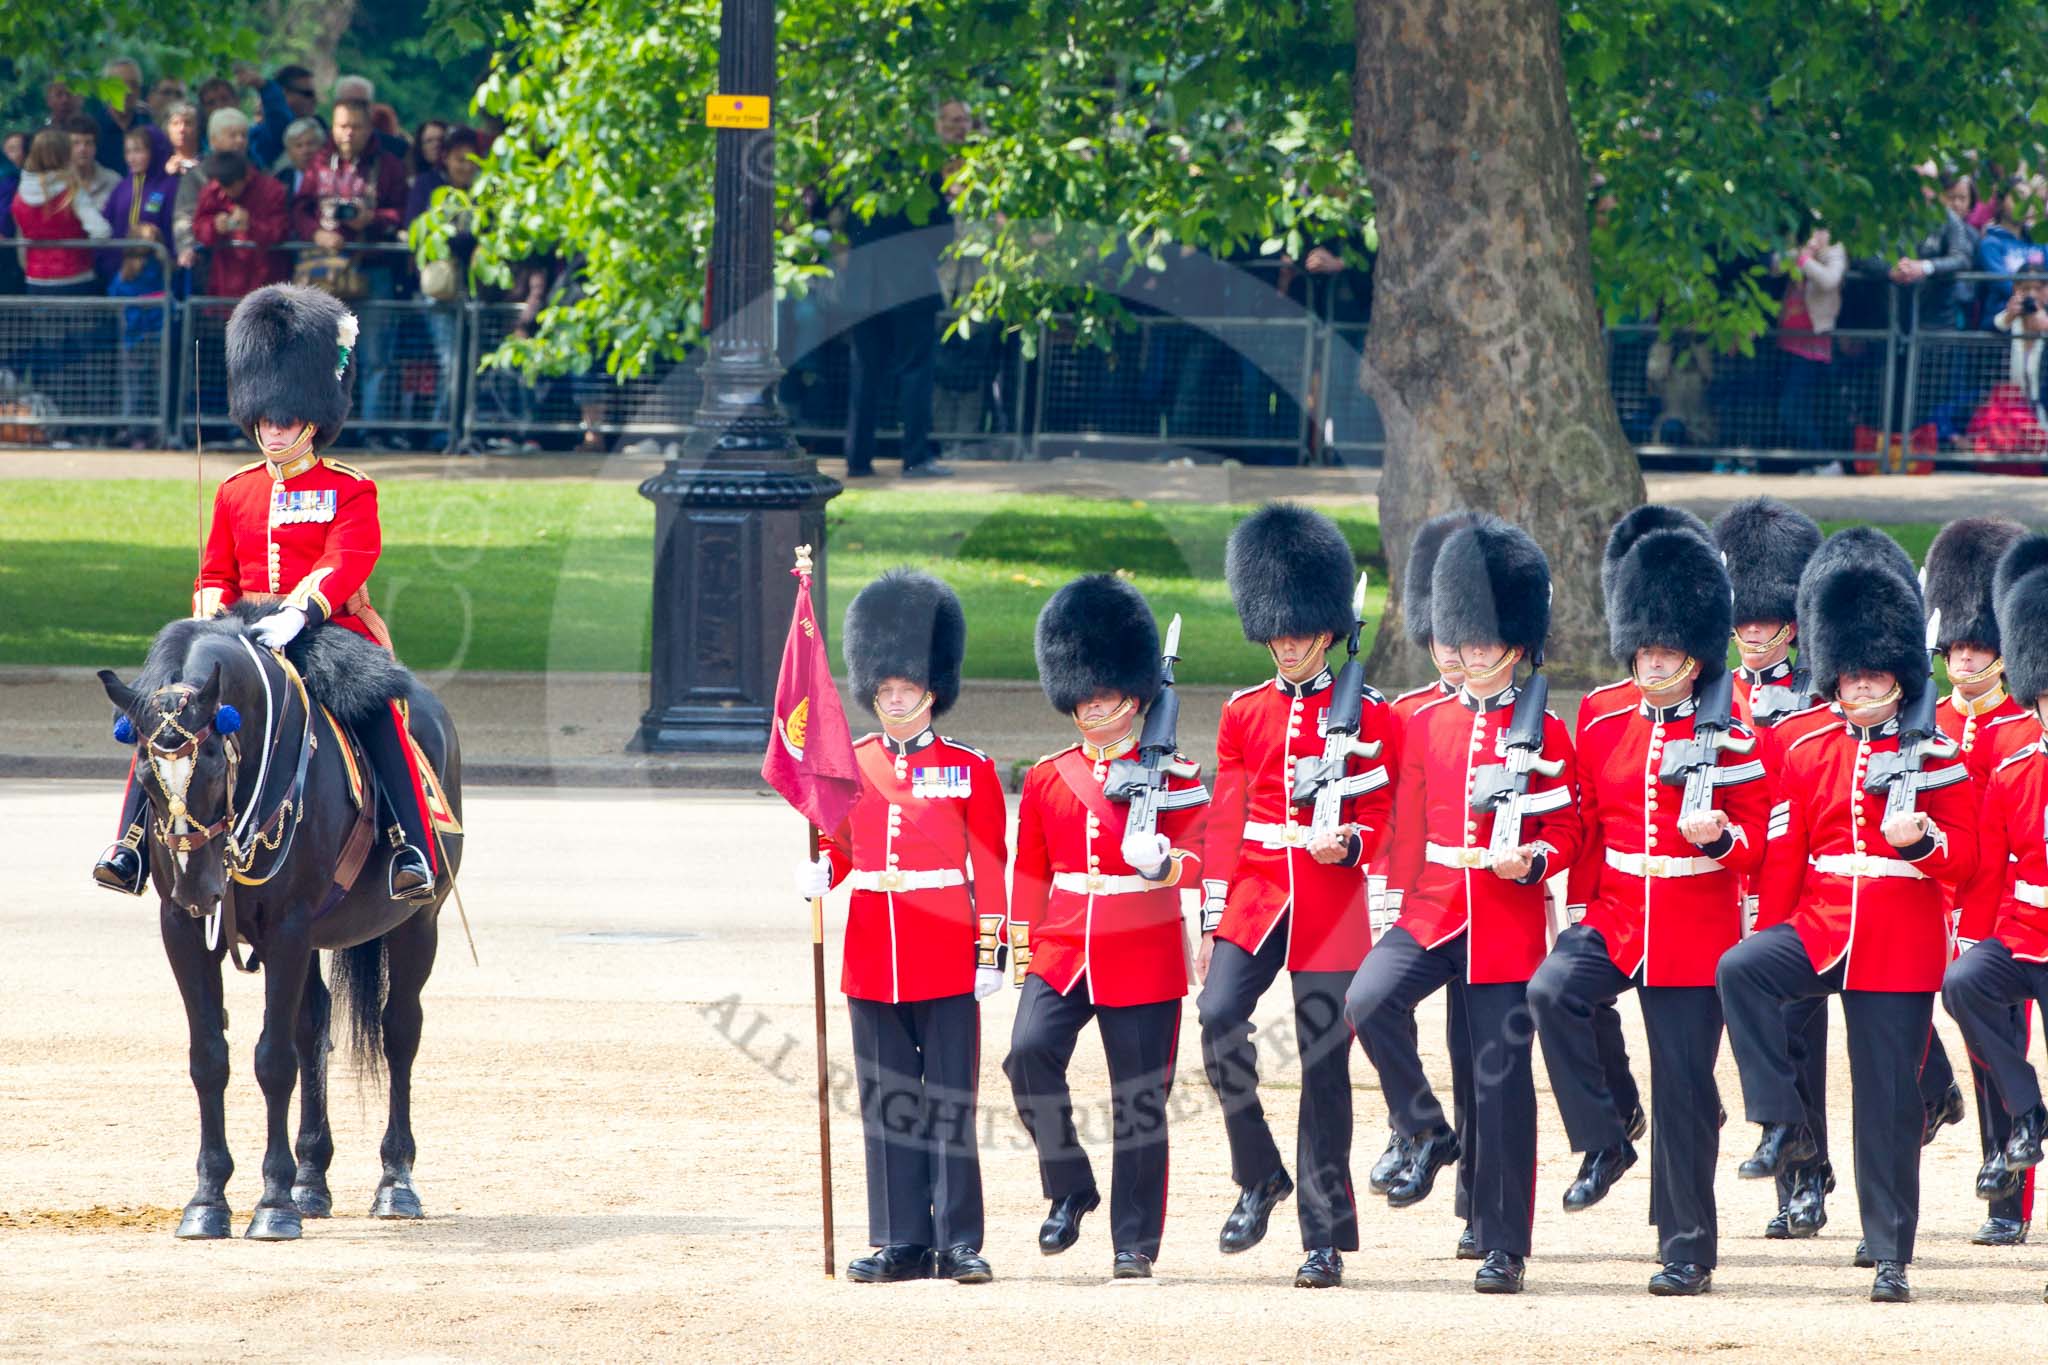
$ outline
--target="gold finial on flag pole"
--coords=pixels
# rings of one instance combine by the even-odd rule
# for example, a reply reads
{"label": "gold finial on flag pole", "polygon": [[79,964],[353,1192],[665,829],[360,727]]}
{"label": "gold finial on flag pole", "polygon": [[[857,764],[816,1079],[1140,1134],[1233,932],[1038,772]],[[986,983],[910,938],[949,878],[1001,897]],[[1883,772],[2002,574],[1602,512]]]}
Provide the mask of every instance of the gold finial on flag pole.
{"label": "gold finial on flag pole", "polygon": [[812,546],[808,544],[795,546],[795,572],[801,575],[809,576],[813,572],[812,551]]}

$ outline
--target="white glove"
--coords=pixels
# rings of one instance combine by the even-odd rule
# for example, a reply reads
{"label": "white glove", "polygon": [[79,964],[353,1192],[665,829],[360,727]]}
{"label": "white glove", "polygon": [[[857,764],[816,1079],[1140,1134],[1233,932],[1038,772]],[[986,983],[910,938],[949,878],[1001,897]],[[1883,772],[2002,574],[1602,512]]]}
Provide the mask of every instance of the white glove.
{"label": "white glove", "polygon": [[1156,833],[1149,836],[1138,834],[1127,835],[1121,845],[1120,852],[1127,863],[1149,879],[1155,879],[1165,866],[1171,852],[1171,844],[1165,835]]}
{"label": "white glove", "polygon": [[806,860],[798,862],[793,868],[792,882],[797,895],[806,900],[825,896],[831,889],[831,864],[829,858],[821,856],[814,861]]}
{"label": "white glove", "polygon": [[251,628],[251,633],[259,643],[273,650],[282,649],[303,630],[307,622],[307,615],[301,608],[287,606],[255,623]]}
{"label": "white glove", "polygon": [[1000,967],[977,967],[975,975],[974,994],[976,1001],[982,1001],[994,994],[1002,988],[1005,974]]}

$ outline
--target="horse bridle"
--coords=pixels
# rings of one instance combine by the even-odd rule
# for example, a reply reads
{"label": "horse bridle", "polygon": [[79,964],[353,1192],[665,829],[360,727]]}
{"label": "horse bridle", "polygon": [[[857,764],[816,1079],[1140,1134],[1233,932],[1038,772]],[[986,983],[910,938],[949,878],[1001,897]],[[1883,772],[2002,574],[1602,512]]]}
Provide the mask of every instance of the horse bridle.
{"label": "horse bridle", "polygon": [[[189,856],[231,828],[235,819],[234,799],[241,748],[232,735],[222,737],[227,766],[223,817],[204,828],[176,830],[174,825],[191,822],[186,802],[194,767],[177,768],[179,760],[196,759],[197,751],[214,730],[211,719],[196,731],[188,730],[178,719],[198,689],[186,683],[172,683],[158,689],[151,698],[175,697],[175,704],[167,706],[159,700],[157,724],[143,742],[152,770],[167,799],[167,814],[154,822],[154,834],[171,852]],[[165,747],[162,740],[167,730],[182,741],[174,747]]]}

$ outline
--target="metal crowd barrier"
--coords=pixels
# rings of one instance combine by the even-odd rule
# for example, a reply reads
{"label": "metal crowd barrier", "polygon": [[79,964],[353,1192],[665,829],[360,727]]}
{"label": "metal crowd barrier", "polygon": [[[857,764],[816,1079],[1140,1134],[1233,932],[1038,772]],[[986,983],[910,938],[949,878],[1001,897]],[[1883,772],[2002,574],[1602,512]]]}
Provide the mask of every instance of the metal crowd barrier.
{"label": "metal crowd barrier", "polygon": [[[1909,286],[1878,285],[1860,325],[1819,336],[1771,330],[1746,353],[1643,324],[1607,329],[1609,379],[1622,429],[1645,460],[1784,468],[1838,460],[1889,473],[1940,462],[1980,467],[2048,468],[2048,275],[1966,274]],[[1375,463],[1385,451],[1384,425],[1359,379],[1368,324],[1331,321],[1324,310],[1296,315],[1206,319],[1143,315],[1105,349],[1079,344],[1071,328],[1041,328],[1032,360],[1016,337],[945,339],[943,314],[931,439],[956,454],[1011,459],[1082,452],[1143,457],[1196,449],[1267,462]],[[670,361],[621,384],[601,369],[533,382],[480,364],[516,324],[518,305],[413,297],[402,245],[354,248],[371,288],[349,303],[362,321],[349,445],[401,437],[436,448],[473,451],[547,440],[558,447],[589,431],[635,453],[666,452],[690,437],[701,391],[695,364]],[[0,444],[183,439],[230,440],[220,336],[235,299],[202,295],[180,300],[172,289],[144,296],[0,296]],[[786,373],[779,395],[805,445],[827,451],[845,439],[853,373],[849,344],[814,317],[784,328]],[[40,243],[15,238],[0,243],[144,252],[164,280],[178,279],[163,244],[133,239]],[[892,391],[884,396],[879,437],[901,434]],[[2007,295],[2021,334],[1988,330]],[[1949,295],[1924,302],[1916,291],[1939,288]]]}

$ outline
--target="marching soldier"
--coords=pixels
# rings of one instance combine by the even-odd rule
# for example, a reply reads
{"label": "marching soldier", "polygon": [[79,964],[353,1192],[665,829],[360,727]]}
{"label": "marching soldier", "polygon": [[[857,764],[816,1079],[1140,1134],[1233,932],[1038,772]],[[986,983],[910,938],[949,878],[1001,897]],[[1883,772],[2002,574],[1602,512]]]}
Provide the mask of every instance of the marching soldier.
{"label": "marching soldier", "polygon": [[[1854,1099],[1854,1154],[1865,1243],[1876,1268],[1872,1300],[1906,1302],[1918,1213],[1920,1139],[1924,1121],[1917,1080],[1949,947],[1944,888],[1964,884],[1976,866],[1975,797],[1964,765],[1921,744],[1901,745],[1900,715],[1932,685],[1925,653],[1925,617],[1918,589],[1874,552],[1823,560],[1824,550],[1810,565],[1799,598],[1816,690],[1835,699],[1843,723],[1810,731],[1785,748],[1761,888],[1760,931],[1724,954],[1717,977],[1749,1118],[1764,1129],[1758,1147],[1737,1172],[1747,1178],[1771,1178],[1818,1155],[1792,1061],[1784,1004],[1836,992],[1843,998]],[[1913,793],[1913,809],[1887,814],[1887,789],[1870,790],[1866,780],[1889,774]]]}
{"label": "marching soldier", "polygon": [[1244,1252],[1263,1238],[1271,1210],[1294,1189],[1260,1106],[1251,1014],[1284,965],[1291,973],[1296,1037],[1302,1072],[1296,1163],[1301,1182],[1298,1216],[1306,1258],[1294,1281],[1297,1287],[1328,1288],[1342,1282],[1342,1253],[1360,1245],[1350,1171],[1352,1124],[1348,1029],[1341,1014],[1344,991],[1370,943],[1363,864],[1384,839],[1392,802],[1391,773],[1398,768],[1399,736],[1384,700],[1364,686],[1354,740],[1371,755],[1346,758],[1338,828],[1317,832],[1310,811],[1296,802],[1295,766],[1321,758],[1338,684],[1326,655],[1357,628],[1351,593],[1356,574],[1351,550],[1334,522],[1312,510],[1275,502],[1250,515],[1231,535],[1224,568],[1247,639],[1267,647],[1278,676],[1234,694],[1224,710],[1218,730],[1215,787],[1204,844],[1205,901],[1196,976],[1205,983],[1198,1002],[1206,1073],[1221,1102],[1239,1197],[1218,1238],[1223,1253]]}
{"label": "marching soldier", "polygon": [[[1783,750],[1809,730],[1837,725],[1841,719],[1831,706],[1816,702],[1809,669],[1795,663],[1791,652],[1797,642],[1797,598],[1802,573],[1824,539],[1819,526],[1807,515],[1779,499],[1760,497],[1734,505],[1715,520],[1711,533],[1721,549],[1732,585],[1736,644],[1740,661],[1735,677],[1736,713],[1759,733],[1758,750],[1775,785]],[[1829,1157],[1826,1106],[1828,1015],[1826,996],[1797,999],[1786,1005],[1786,1022],[1798,1087],[1817,1149],[1814,1159],[1791,1167],[1777,1178],[1777,1210],[1764,1229],[1767,1239],[1797,1239],[1815,1236],[1827,1222],[1825,1199],[1836,1183]],[[1760,916],[1756,877],[1746,878],[1745,919],[1757,931],[1771,923]]]}
{"label": "marching soldier", "polygon": [[2043,810],[2048,810],[2048,745],[2037,728],[2048,720],[2048,536],[2028,535],[2009,548],[1996,569],[1996,630],[2003,647],[2004,687],[2036,722],[2030,742],[2009,752],[1992,771],[1982,798],[1978,873],[1963,897],[1962,920],[1964,938],[1981,938],[1948,967],[1943,989],[1944,1004],[1960,1026],[1969,1049],[1995,1083],[1989,1088],[2005,1110],[2006,1141],[1988,1154],[1976,1184],[1981,1198],[2009,1198],[2016,1179],[2029,1179],[2042,1158],[2047,1119],[2037,1075],[2029,1063],[2024,1018],[2037,1000],[2048,1010],[2048,836],[2044,836]]}
{"label": "marching soldier", "polygon": [[843,881],[851,884],[841,987],[848,1000],[864,1136],[871,1253],[850,1263],[847,1278],[864,1284],[944,1277],[965,1284],[988,1283],[993,1273],[980,1251],[984,1234],[982,1186],[976,1138],[980,1040],[979,1002],[1001,987],[1000,944],[1006,918],[1006,808],[997,768],[986,753],[937,734],[932,725],[959,697],[965,618],[954,591],[928,574],[902,568],[885,573],[855,595],[845,614],[843,642],[852,690],[883,726],[854,745],[861,791],[842,826],[821,840],[821,857],[798,865],[798,893],[817,897]]}
{"label": "marching soldier", "polygon": [[[253,625],[249,632],[264,646],[281,651],[304,631],[326,625],[352,630],[390,650],[390,639],[368,601],[367,584],[382,548],[376,484],[361,471],[320,454],[339,434],[348,415],[357,321],[332,295],[300,286],[274,285],[253,292],[237,305],[225,333],[230,415],[265,457],[234,472],[219,486],[193,597],[194,617],[214,616],[237,601],[278,603],[281,608]],[[365,726],[359,736],[391,820],[386,834],[395,849],[387,873],[387,892],[394,900],[431,901],[438,872],[438,851],[430,834],[427,798],[401,703],[392,702],[389,722]],[[94,880],[110,889],[140,895],[149,877],[142,811],[148,798],[131,771],[118,842],[102,852]]]}
{"label": "marching soldier", "polygon": [[[2019,523],[1997,518],[1965,518],[1946,525],[1929,547],[1923,577],[1936,651],[1944,656],[1953,690],[1937,710],[1938,725],[1959,747],[1981,801],[2000,762],[2040,738],[2040,726],[2030,710],[2010,696],[2002,681],[2004,666],[2000,631],[1994,608],[1994,575],[2001,556],[2027,532]],[[2030,1220],[2034,1178],[2033,1168],[2005,1172],[2001,1157],[2010,1136],[2010,1119],[1996,1085],[1972,1048],[1970,1068],[1987,1171],[1995,1158],[2006,1179],[1991,1200],[1987,1219],[1971,1239],[1980,1246],[2019,1245],[2025,1241]],[[2024,1048],[2030,1013],[2023,1008],[2011,1010],[2009,1023]],[[1987,916],[1980,922],[1958,927],[1963,937],[1982,940],[1992,927]],[[1992,869],[1980,866],[1980,876],[1989,876]]]}
{"label": "marching soldier", "polygon": [[1529,1033],[1518,1021],[1526,1009],[1526,983],[1546,950],[1545,877],[1572,862],[1580,838],[1568,731],[1556,717],[1522,701],[1513,670],[1523,660],[1538,668],[1549,623],[1550,575],[1544,553],[1524,531],[1488,516],[1446,538],[1432,574],[1431,613],[1435,638],[1457,647],[1465,672],[1458,695],[1423,706],[1405,737],[1396,797],[1389,886],[1402,894],[1401,917],[1366,957],[1347,994],[1346,1012],[1381,1077],[1396,1124],[1413,1144],[1413,1158],[1386,1197],[1397,1208],[1425,1199],[1439,1170],[1458,1157],[1460,1145],[1420,1067],[1412,1015],[1419,1002],[1452,979],[1462,979],[1467,1030],[1474,1052],[1472,1223],[1482,1263],[1474,1287],[1485,1293],[1519,1293],[1529,1246],[1534,1192],[1536,1119]]}
{"label": "marching soldier", "polygon": [[1113,1166],[1110,1210],[1115,1278],[1149,1278],[1159,1251],[1167,1194],[1167,1110],[1189,971],[1177,887],[1199,885],[1207,793],[1195,765],[1175,756],[1153,834],[1126,827],[1130,807],[1112,802],[1103,790],[1114,763],[1135,753],[1138,716],[1161,690],[1160,640],[1150,609],[1137,589],[1111,574],[1076,578],[1053,596],[1037,619],[1036,656],[1042,685],[1053,706],[1075,722],[1081,742],[1040,760],[1027,774],[1021,799],[1012,902],[1012,945],[1023,980],[1010,1053],[1005,1062],[1019,1114],[1038,1151],[1043,1192],[1052,1205],[1038,1238],[1044,1254],[1063,1252],[1077,1240],[1082,1217],[1100,1204],[1097,1183],[1076,1133],[1066,1073],[1078,1035],[1092,1017],[1101,1035],[1112,1087]]}
{"label": "marching soldier", "polygon": [[[1704,524],[1632,515],[1611,536],[1606,600],[1613,654],[1630,666],[1634,698],[1582,720],[1577,751],[1583,845],[1571,870],[1567,903],[1579,912],[1529,982],[1529,1003],[1570,1144],[1586,1158],[1562,1200],[1567,1213],[1595,1205],[1638,1158],[1608,1089],[1593,1027],[1593,1009],[1637,987],[1651,1052],[1653,1109],[1651,1220],[1658,1227],[1662,1268],[1649,1282],[1653,1295],[1695,1295],[1708,1290],[1718,1255],[1713,1184],[1720,1121],[1714,1069],[1723,1027],[1713,976],[1721,954],[1740,939],[1742,922],[1741,876],[1761,866],[1770,802],[1764,764],[1749,754],[1755,737],[1722,707],[1718,715],[1700,715],[1700,690],[1723,678],[1732,617],[1729,581]],[[1707,765],[1675,792],[1665,778],[1675,759]],[[1694,807],[1688,782],[1704,783],[1707,805]]]}

